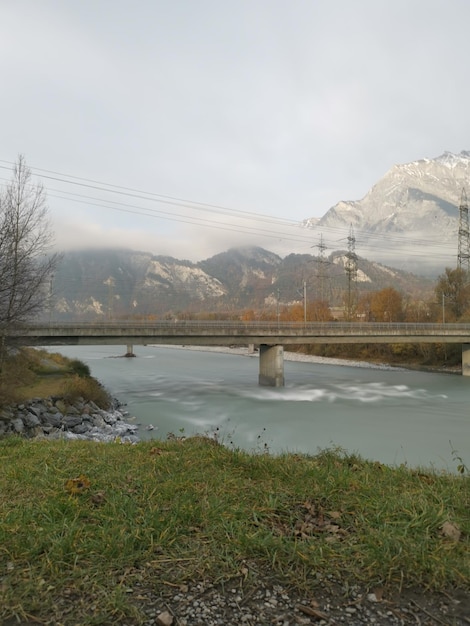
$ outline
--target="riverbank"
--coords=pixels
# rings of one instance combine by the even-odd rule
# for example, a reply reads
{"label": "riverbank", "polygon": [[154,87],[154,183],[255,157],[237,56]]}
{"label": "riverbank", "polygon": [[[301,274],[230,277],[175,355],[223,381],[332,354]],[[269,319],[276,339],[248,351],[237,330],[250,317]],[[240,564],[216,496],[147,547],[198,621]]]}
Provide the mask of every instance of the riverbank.
{"label": "riverbank", "polygon": [[218,445],[214,439],[173,437],[167,441],[131,444],[62,440],[44,442],[17,438],[0,439],[2,466],[0,477],[0,623],[6,624],[81,625],[104,624],[159,626],[227,626],[335,624],[390,626],[433,623],[466,626],[470,608],[470,565],[468,561],[470,534],[468,478],[387,466],[327,450],[315,456],[252,454]]}
{"label": "riverbank", "polygon": [[[284,359],[287,361],[306,362],[331,365],[341,365],[355,367],[360,367],[374,369],[384,369],[388,370],[397,369],[405,369],[387,364],[378,364],[354,360],[322,357],[294,352],[284,351]],[[231,354],[253,358],[258,358],[260,353],[256,350],[254,351],[244,346],[239,347],[211,346],[196,346],[157,344],[151,344],[155,347],[159,347],[178,350],[185,350]]]}
{"label": "riverbank", "polygon": [[[412,364],[401,365],[382,363],[376,363],[364,361],[307,355],[298,352],[284,351],[284,360],[287,361],[354,367],[367,369],[384,370],[397,370],[401,371],[408,370],[456,374],[461,374],[461,366],[428,366]],[[154,344],[154,347],[162,347],[171,349],[190,350],[195,351],[224,353],[256,358],[259,356],[258,351],[253,351],[246,347],[200,346],[169,345],[163,344]]]}

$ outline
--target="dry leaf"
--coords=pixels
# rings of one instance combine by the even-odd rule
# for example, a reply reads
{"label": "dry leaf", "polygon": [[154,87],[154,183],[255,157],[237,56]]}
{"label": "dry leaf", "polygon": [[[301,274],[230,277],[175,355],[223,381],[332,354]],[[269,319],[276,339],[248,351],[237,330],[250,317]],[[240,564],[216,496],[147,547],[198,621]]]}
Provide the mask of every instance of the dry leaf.
{"label": "dry leaf", "polygon": [[383,598],[384,589],[382,587],[378,587],[374,589],[373,590],[373,594],[375,595],[377,602],[381,602]]}
{"label": "dry leaf", "polygon": [[452,540],[453,541],[458,542],[461,536],[461,532],[458,526],[447,521],[443,525],[441,529],[442,535]]}
{"label": "dry leaf", "polygon": [[75,495],[83,492],[89,488],[91,484],[89,479],[85,475],[80,475],[78,478],[68,479],[65,484],[65,488],[70,494]]}
{"label": "dry leaf", "polygon": [[150,454],[153,455],[161,455],[165,453],[167,453],[167,451],[165,451],[158,447],[152,447],[150,450]]}
{"label": "dry leaf", "polygon": [[96,505],[100,505],[104,503],[106,499],[104,491],[99,491],[92,495],[91,498],[92,503]]}

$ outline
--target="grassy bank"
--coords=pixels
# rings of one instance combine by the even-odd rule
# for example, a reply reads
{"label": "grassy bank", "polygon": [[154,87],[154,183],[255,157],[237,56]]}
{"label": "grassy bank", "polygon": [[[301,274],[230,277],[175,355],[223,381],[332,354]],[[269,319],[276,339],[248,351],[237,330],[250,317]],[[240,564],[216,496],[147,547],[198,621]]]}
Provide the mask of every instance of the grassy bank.
{"label": "grassy bank", "polygon": [[226,448],[205,438],[142,443],[133,446],[72,441],[39,442],[11,438],[0,440],[0,620],[16,615],[52,618],[54,623],[107,624],[127,619],[139,621],[135,600],[138,589],[155,588],[207,579],[215,581],[241,580],[246,584],[261,571],[298,589],[311,590],[324,576],[396,589],[417,585],[431,589],[470,588],[469,544],[470,540],[470,479],[466,476],[449,476],[389,467],[329,451],[316,456],[251,454]]}
{"label": "grassy bank", "polygon": [[105,408],[110,405],[111,399],[108,393],[97,380],[91,377],[90,370],[88,366],[80,360],[67,358],[59,353],[52,353],[41,349],[23,348],[10,354],[6,360],[0,380],[0,407],[28,401],[34,398],[46,398],[52,396],[62,397],[71,401],[80,396],[93,401],[100,407]]}

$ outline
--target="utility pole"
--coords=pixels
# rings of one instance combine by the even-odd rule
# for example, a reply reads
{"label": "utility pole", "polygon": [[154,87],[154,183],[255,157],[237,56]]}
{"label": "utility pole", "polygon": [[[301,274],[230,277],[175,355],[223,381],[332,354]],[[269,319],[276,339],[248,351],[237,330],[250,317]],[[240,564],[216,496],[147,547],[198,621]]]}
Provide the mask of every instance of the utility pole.
{"label": "utility pole", "polygon": [[304,324],[306,324],[307,318],[307,293],[306,282],[304,279],[303,286],[303,292],[304,312]]}
{"label": "utility pole", "polygon": [[50,284],[49,305],[49,321],[50,325],[52,323],[53,315],[53,287],[54,273],[51,273],[50,280]]}
{"label": "utility pole", "polygon": [[303,301],[303,308],[304,324],[306,324],[307,318],[307,293],[306,282],[304,279],[303,284],[303,291],[299,290],[298,288],[297,293],[302,297]]}
{"label": "utility pole", "polygon": [[113,309],[113,288],[115,285],[115,280],[114,278],[110,276],[109,278],[104,281],[103,280],[104,284],[108,286],[108,319],[110,320],[112,319]]}
{"label": "utility pole", "polygon": [[277,289],[277,319],[278,329],[279,331],[280,317],[280,291],[281,290]]}

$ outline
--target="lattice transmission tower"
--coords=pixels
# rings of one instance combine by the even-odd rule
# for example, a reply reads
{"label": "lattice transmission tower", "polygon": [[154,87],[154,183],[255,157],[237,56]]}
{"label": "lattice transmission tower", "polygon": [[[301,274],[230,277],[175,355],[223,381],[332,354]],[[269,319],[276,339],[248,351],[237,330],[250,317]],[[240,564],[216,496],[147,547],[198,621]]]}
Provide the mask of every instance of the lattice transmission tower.
{"label": "lattice transmission tower", "polygon": [[470,232],[469,228],[468,205],[465,188],[462,188],[461,199],[459,209],[459,219],[458,242],[458,268],[463,270],[468,273],[470,269]]}
{"label": "lattice transmission tower", "polygon": [[327,247],[323,240],[323,234],[320,234],[320,240],[316,247],[318,248],[319,252],[317,263],[317,279],[319,283],[320,287],[320,300],[323,301],[325,300],[325,281],[327,277],[326,272],[326,267],[329,263],[325,257],[325,252]]}
{"label": "lattice transmission tower", "polygon": [[347,314],[348,320],[352,320],[352,316],[354,297],[353,288],[357,278],[357,256],[355,250],[355,243],[356,241],[354,232],[352,224],[347,238],[348,242],[348,250],[346,254],[345,271],[347,276],[348,284],[347,307]]}

